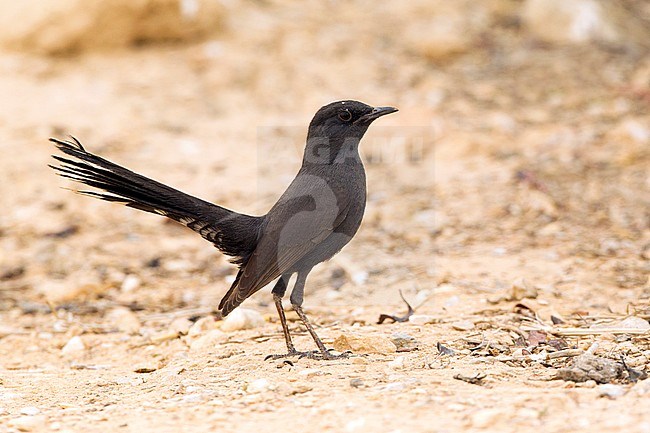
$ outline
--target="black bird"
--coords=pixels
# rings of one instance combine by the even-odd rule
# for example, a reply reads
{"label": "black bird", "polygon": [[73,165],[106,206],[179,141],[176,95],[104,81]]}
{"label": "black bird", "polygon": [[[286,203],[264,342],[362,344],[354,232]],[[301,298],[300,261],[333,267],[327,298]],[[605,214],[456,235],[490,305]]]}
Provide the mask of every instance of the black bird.
{"label": "black bird", "polygon": [[[240,268],[234,282],[219,304],[219,309],[225,317],[250,296],[274,280],[278,280],[271,292],[281,321],[288,352],[283,355],[269,355],[274,359],[296,355],[322,359],[333,359],[337,357],[328,351],[315,332],[302,309],[304,289],[307,276],[315,265],[329,259],[350,241],[360,226],[366,203],[366,181],[365,172],[358,150],[359,143],[371,123],[381,116],[398,111],[392,107],[372,107],[357,101],[348,100],[331,103],[319,109],[310,123],[302,165],[296,177],[274,206],[263,216],[245,215],[202,200],[143,176],[86,151],[76,137],[67,142],[51,138],[61,152],[75,159],[52,155],[61,165],[51,167],[62,176],[85,184],[102,191],[78,191],[79,193],[165,216],[194,230],[225,254],[233,257],[232,262]],[[314,352],[298,352],[292,342],[281,301],[290,278],[296,272],[297,279],[290,296],[291,304],[313,338],[319,350]]]}

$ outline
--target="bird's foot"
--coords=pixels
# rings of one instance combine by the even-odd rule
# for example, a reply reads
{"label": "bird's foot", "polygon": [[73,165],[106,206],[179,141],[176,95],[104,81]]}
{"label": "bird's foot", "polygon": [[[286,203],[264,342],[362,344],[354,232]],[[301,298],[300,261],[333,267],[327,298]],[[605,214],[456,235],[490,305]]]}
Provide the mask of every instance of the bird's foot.
{"label": "bird's foot", "polygon": [[294,349],[295,350],[291,350],[284,354],[273,354],[267,355],[264,359],[265,361],[270,360],[275,360],[288,358],[295,357],[301,358],[305,357],[309,357],[309,355],[313,352],[304,352],[298,351]]}
{"label": "bird's foot", "polygon": [[295,350],[289,352],[285,354],[275,354],[267,355],[263,360],[275,360],[289,358],[294,357],[311,359],[318,360],[329,360],[344,359],[349,357],[353,352],[348,351],[337,354],[332,354],[330,350],[323,352],[317,350],[313,351],[303,352]]}
{"label": "bird's foot", "polygon": [[331,360],[344,359],[349,358],[352,354],[352,352],[348,351],[343,352],[338,354],[331,353],[332,349],[330,349],[324,352],[318,351],[310,352],[310,356],[307,356],[311,359],[324,360]]}

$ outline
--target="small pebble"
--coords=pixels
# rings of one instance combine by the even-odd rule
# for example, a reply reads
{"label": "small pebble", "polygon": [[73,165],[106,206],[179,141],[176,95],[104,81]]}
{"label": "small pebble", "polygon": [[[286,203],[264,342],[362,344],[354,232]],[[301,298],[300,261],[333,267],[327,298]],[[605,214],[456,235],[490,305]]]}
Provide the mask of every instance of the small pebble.
{"label": "small pebble", "polygon": [[177,331],[173,331],[167,330],[168,331],[164,331],[153,334],[150,338],[152,343],[159,343],[170,340],[173,340],[179,337],[179,333]]}
{"label": "small pebble", "polygon": [[303,394],[313,390],[313,387],[309,385],[305,384],[297,384],[289,390],[288,395],[292,395]]}
{"label": "small pebble", "polygon": [[126,293],[131,292],[135,290],[140,287],[141,283],[141,281],[139,277],[135,275],[127,275],[123,280],[121,286],[121,291]]}
{"label": "small pebble", "polygon": [[504,295],[500,294],[490,294],[492,295],[488,295],[486,299],[487,299],[488,303],[493,304],[497,304],[501,302],[506,300],[506,298]]}
{"label": "small pebble", "polygon": [[646,320],[640,317],[636,316],[629,316],[620,322],[616,327],[624,329],[646,330],[650,330],[650,323]]}
{"label": "small pebble", "polygon": [[188,331],[187,335],[191,337],[196,336],[202,335],[211,330],[218,329],[218,324],[213,316],[207,316],[199,319],[192,325]]}
{"label": "small pebble", "polygon": [[251,329],[262,326],[264,323],[264,318],[260,313],[255,310],[241,308],[236,309],[225,318],[221,325],[221,329],[228,332],[233,331]]}
{"label": "small pebble", "polygon": [[177,333],[183,335],[187,335],[190,329],[194,324],[186,318],[178,318],[173,320],[169,326],[169,330]]}
{"label": "small pebble", "polygon": [[356,271],[358,272],[354,272],[351,276],[351,278],[355,285],[362,285],[367,281],[369,276],[368,272],[362,271]]}
{"label": "small pebble", "polygon": [[202,394],[189,394],[182,397],[182,402],[185,403],[196,403],[201,401],[205,399],[204,395]]}
{"label": "small pebble", "polygon": [[417,315],[415,314],[409,318],[409,322],[415,325],[423,325],[436,322],[435,321],[435,317],[430,315],[425,315],[421,314]]}
{"label": "small pebble", "polygon": [[182,271],[186,271],[192,269],[193,267],[192,263],[186,260],[182,260],[171,260],[163,262],[163,268],[167,271],[174,273]]}
{"label": "small pebble", "polygon": [[603,384],[598,387],[599,396],[603,397],[607,397],[611,399],[615,399],[622,396],[626,394],[627,388],[621,385],[611,384]]}
{"label": "small pebble", "polygon": [[523,278],[521,277],[513,281],[508,295],[508,300],[513,301],[517,301],[522,300],[526,298],[534,299],[538,297],[538,292],[536,288],[530,284]]}
{"label": "small pebble", "polygon": [[402,382],[391,382],[393,383],[389,383],[383,388],[387,391],[403,391],[406,387],[406,385]]}
{"label": "small pebble", "polygon": [[305,368],[297,373],[302,376],[309,377],[320,375],[324,374],[321,370],[309,368]]}
{"label": "small pebble", "polygon": [[453,296],[452,296],[445,301],[443,305],[447,308],[450,308],[455,306],[459,304],[460,303],[460,299],[459,296],[455,295]]}
{"label": "small pebble", "polygon": [[475,328],[475,324],[472,322],[468,320],[463,320],[461,321],[453,322],[451,325],[454,329],[462,331],[467,331],[471,330]]}
{"label": "small pebble", "polygon": [[245,391],[250,394],[254,394],[261,393],[268,391],[272,388],[271,383],[266,379],[262,378],[253,381],[247,384]]}
{"label": "small pebble", "polygon": [[82,340],[79,336],[74,336],[65,344],[61,350],[61,353],[65,356],[71,356],[79,354],[85,350],[85,346]]}
{"label": "small pebble", "polygon": [[32,406],[28,406],[20,409],[20,414],[25,415],[33,416],[39,414],[40,412],[40,410],[36,407]]}
{"label": "small pebble", "polygon": [[393,360],[388,363],[388,367],[394,370],[400,370],[404,369],[405,363],[405,357],[403,356],[398,356]]}
{"label": "small pebble", "polygon": [[352,359],[352,364],[359,365],[365,365],[369,364],[369,362],[366,358],[362,357],[355,357],[353,358]]}
{"label": "small pebble", "polygon": [[364,383],[362,379],[358,378],[352,378],[349,383],[351,387],[356,388],[360,388],[364,386]]}

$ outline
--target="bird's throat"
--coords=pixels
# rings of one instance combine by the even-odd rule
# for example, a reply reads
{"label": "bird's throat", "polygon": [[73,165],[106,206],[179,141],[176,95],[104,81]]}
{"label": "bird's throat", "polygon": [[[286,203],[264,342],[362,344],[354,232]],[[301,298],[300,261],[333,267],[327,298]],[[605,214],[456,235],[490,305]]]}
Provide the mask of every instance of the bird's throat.
{"label": "bird's throat", "polygon": [[337,140],[326,137],[316,137],[314,138],[308,138],[303,159],[303,165],[308,164],[326,164],[345,163],[351,161],[357,161],[361,159],[358,152],[360,139],[358,138],[349,137],[341,140]]}

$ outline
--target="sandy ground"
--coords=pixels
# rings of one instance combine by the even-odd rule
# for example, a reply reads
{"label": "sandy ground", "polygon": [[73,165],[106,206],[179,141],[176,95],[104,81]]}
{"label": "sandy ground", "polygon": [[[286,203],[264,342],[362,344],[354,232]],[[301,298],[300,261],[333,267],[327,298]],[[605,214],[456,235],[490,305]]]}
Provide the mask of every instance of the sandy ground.
{"label": "sandy ground", "polygon": [[[6,53],[0,58],[0,254],[0,427],[2,431],[156,432],[267,431],[422,432],[543,430],[548,432],[603,431],[649,432],[650,380],[631,383],[626,372],[609,384],[553,380],[559,369],[571,365],[574,355],[589,348],[599,357],[619,361],[622,355],[630,367],[642,372],[650,361],[650,337],[645,328],[650,312],[650,177],[650,65],[646,56],[589,46],[551,48],[504,31],[492,34],[482,47],[443,64],[433,64],[387,47],[360,58],[336,44],[319,55],[291,45],[266,56],[263,35],[245,42],[224,40],[181,46],[152,46],[65,58],[48,58]],[[190,231],[152,215],[74,195],[62,188],[74,187],[47,169],[53,149],[46,138],[74,133],[91,151],[192,194],[244,212],[264,213],[296,173],[307,123],[320,105],[345,97],[401,109],[372,126],[362,145],[368,173],[369,204],[361,231],[337,258],[316,268],[309,279],[305,307],[328,346],[343,335],[363,338],[379,351],[335,361],[293,360],[293,365],[263,358],[285,349],[268,288],[243,304],[266,320],[249,330],[222,331],[210,314],[231,282],[235,270],[215,249]],[[376,323],[380,314],[405,314],[400,289],[423,323]],[[418,350],[396,352],[383,346],[401,332],[415,338]],[[289,315],[299,348],[311,349],[313,344],[293,315]],[[574,354],[554,358],[547,355],[569,349]],[[438,343],[454,352],[441,355]]]}

